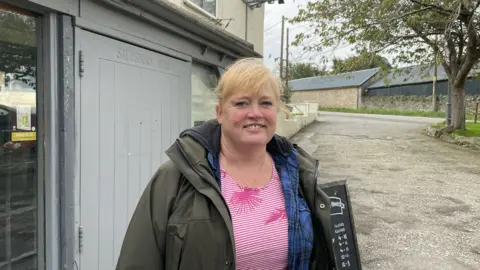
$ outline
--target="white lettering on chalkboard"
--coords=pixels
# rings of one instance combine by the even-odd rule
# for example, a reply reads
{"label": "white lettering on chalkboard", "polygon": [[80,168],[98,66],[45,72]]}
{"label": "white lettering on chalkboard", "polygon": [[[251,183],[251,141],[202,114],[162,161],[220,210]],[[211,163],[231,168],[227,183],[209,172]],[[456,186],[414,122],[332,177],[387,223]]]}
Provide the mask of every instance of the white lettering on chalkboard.
{"label": "white lettering on chalkboard", "polygon": [[343,203],[342,202],[341,198],[337,197],[330,197],[331,209],[331,215],[343,215],[343,212],[345,208],[345,204]]}
{"label": "white lettering on chalkboard", "polygon": [[343,261],[342,264],[342,268],[349,267],[350,266],[350,262],[348,259],[347,261]]}
{"label": "white lettering on chalkboard", "polygon": [[342,229],[337,229],[336,228],[335,233],[340,233],[345,232],[345,228],[340,228]]}

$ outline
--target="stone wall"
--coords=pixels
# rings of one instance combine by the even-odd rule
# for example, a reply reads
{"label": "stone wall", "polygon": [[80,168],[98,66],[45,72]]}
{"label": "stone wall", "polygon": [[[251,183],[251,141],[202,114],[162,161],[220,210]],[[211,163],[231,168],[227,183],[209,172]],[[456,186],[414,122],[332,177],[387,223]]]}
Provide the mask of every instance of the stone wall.
{"label": "stone wall", "polygon": [[[371,108],[392,109],[400,110],[421,111],[432,111],[432,96],[411,96],[380,96],[362,97],[362,103],[363,107]],[[473,113],[475,109],[475,96],[466,96],[467,113]],[[439,96],[439,110],[444,111],[446,106],[447,96],[443,95],[444,96]]]}
{"label": "stone wall", "polygon": [[340,88],[338,89],[332,89],[300,91],[293,91],[290,99],[292,103],[293,102],[313,102],[318,103],[321,107],[344,108],[350,108],[357,109],[357,98],[358,88]]}

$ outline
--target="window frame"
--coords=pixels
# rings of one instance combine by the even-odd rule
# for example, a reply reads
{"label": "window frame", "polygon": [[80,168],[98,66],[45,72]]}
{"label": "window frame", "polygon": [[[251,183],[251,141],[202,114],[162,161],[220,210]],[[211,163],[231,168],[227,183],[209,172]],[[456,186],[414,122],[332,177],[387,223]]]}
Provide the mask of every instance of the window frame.
{"label": "window frame", "polygon": [[[37,210],[36,225],[37,231],[36,236],[36,253],[37,269],[46,269],[46,261],[50,258],[46,258],[47,234],[45,233],[48,216],[45,212],[45,201],[48,192],[44,189],[44,180],[48,178],[43,169],[48,164],[44,146],[45,139],[48,135],[40,132],[44,126],[45,120],[43,110],[39,108],[45,105],[43,94],[47,88],[44,83],[48,81],[45,77],[45,40],[46,10],[42,8],[37,8],[37,5],[33,5],[29,3],[19,3],[16,1],[6,0],[1,2],[15,10],[19,12],[25,12],[25,15],[30,16],[35,19],[36,35],[36,49],[37,53],[36,68],[36,102],[37,112],[36,116],[37,128],[36,139],[37,155],[36,159],[37,165],[36,173],[37,197]],[[45,185],[49,185],[46,181]]]}
{"label": "window frame", "polygon": [[195,10],[212,19],[217,19],[218,13],[218,0],[212,0],[215,1],[215,15],[212,14],[203,8],[199,6],[191,0],[183,0],[183,3],[187,6]]}

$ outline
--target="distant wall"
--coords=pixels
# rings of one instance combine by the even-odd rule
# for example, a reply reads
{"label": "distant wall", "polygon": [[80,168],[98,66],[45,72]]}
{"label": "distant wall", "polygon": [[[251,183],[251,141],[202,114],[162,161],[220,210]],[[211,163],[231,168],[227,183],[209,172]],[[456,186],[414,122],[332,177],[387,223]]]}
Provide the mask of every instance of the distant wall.
{"label": "distant wall", "polygon": [[[371,108],[392,109],[402,110],[417,111],[433,111],[432,96],[418,96],[410,95],[408,96],[373,96],[363,97],[362,104],[363,107]],[[466,98],[467,113],[473,113],[475,109],[475,96],[471,95],[467,95]],[[439,110],[444,111],[446,106],[447,96],[441,95],[439,98]]]}
{"label": "distant wall", "polygon": [[319,90],[297,91],[293,91],[290,100],[295,103],[296,102],[316,102],[322,107],[346,108],[350,108],[357,109],[358,88],[340,88],[338,89],[325,89]]}

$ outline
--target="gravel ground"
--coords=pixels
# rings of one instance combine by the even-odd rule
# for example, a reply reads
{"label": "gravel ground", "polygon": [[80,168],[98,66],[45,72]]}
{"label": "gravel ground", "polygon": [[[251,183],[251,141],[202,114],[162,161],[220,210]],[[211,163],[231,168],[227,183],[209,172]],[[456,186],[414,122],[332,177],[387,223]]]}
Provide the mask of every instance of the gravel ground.
{"label": "gravel ground", "polygon": [[323,183],[346,179],[349,186],[363,269],[480,269],[480,152],[445,143],[422,135],[422,129],[429,123],[438,122],[438,119],[369,115],[358,115],[320,112],[316,123],[309,126],[291,139],[320,160],[319,181]]}

